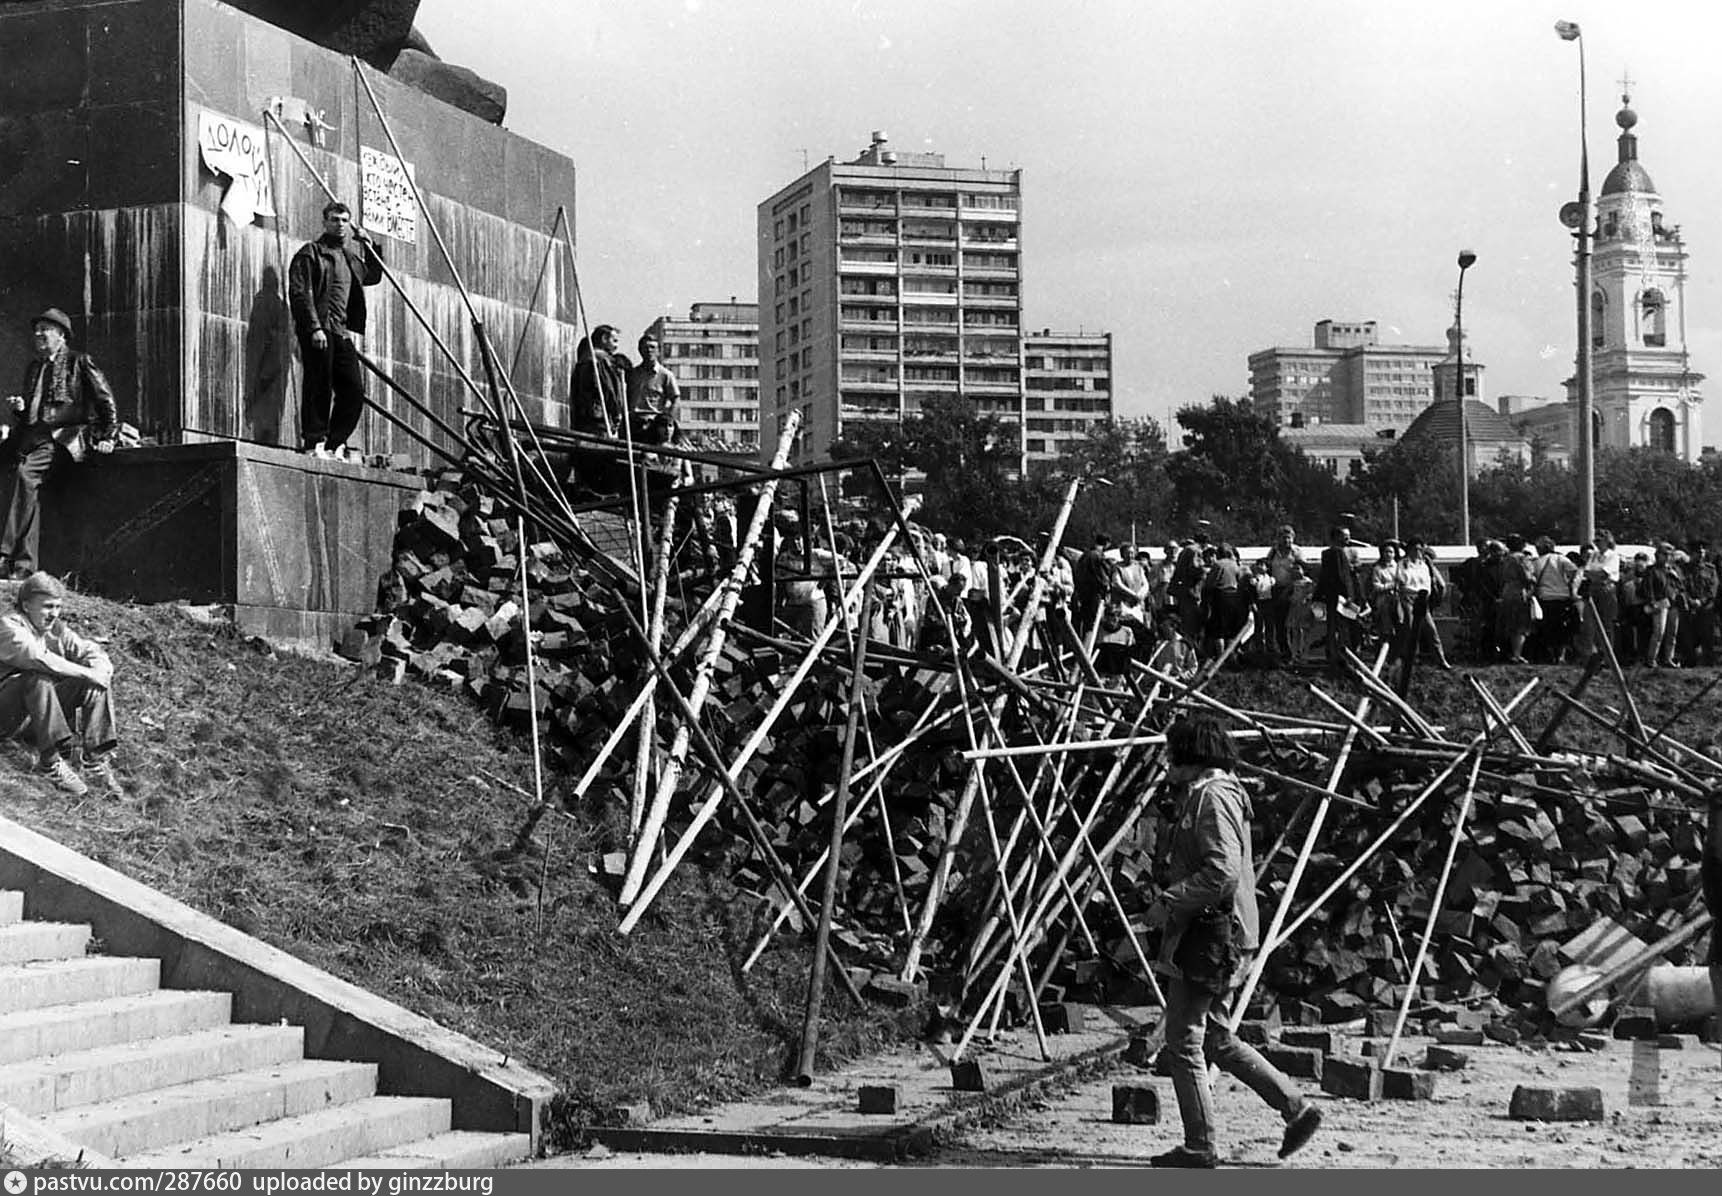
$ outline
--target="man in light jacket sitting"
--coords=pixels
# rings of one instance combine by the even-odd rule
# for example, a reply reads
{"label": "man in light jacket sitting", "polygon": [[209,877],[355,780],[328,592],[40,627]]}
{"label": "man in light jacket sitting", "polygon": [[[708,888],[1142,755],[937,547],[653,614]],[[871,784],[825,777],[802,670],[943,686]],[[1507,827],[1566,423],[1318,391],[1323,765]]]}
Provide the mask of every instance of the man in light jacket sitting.
{"label": "man in light jacket sitting", "polygon": [[[38,756],[37,769],[61,791],[80,798],[88,792],[87,776],[109,796],[124,797],[123,787],[111,764],[116,741],[110,693],[114,667],[102,646],[70,629],[60,616],[66,590],[51,574],[38,571],[22,582],[16,598],[16,609],[0,618],[0,734],[10,738],[22,734]],[[82,777],[72,761],[76,754],[83,767]]]}

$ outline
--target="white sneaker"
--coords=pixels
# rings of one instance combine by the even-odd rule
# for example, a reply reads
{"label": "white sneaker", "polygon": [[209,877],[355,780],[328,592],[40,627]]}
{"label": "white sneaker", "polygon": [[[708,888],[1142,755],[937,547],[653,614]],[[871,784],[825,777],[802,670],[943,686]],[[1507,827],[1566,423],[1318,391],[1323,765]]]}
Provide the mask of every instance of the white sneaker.
{"label": "white sneaker", "polygon": [[304,450],[305,454],[317,459],[328,459],[332,456],[330,452],[322,443],[317,443]]}
{"label": "white sneaker", "polygon": [[56,753],[53,757],[40,761],[37,771],[46,776],[57,789],[73,796],[82,797],[88,793],[88,786],[62,755]]}

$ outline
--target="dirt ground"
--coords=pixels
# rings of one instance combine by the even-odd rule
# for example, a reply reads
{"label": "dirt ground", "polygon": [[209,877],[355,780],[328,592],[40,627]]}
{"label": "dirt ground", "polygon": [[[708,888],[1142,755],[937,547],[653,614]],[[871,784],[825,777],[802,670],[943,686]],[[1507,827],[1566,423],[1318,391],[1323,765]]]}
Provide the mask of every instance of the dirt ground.
{"label": "dirt ground", "polygon": [[[1326,1096],[1311,1080],[1297,1083],[1324,1108],[1324,1127],[1306,1149],[1283,1163],[1277,1159],[1279,1120],[1237,1081],[1222,1076],[1215,1088],[1222,1166],[1320,1168],[1450,1167],[1455,1168],[1682,1168],[1722,1166],[1722,1053],[1687,1036],[1681,1049],[1660,1050],[1659,1106],[1633,1106],[1628,1101],[1634,1044],[1612,1040],[1596,1054],[1492,1045],[1465,1050],[1471,1060],[1464,1071],[1439,1075],[1435,1101],[1365,1103]],[[1112,1084],[1149,1081],[1147,1072],[1125,1068],[1013,1113],[1004,1123],[974,1130],[938,1160],[939,1165],[1002,1166],[1138,1166],[1182,1139],[1171,1081],[1155,1078],[1162,1109],[1157,1126],[1123,1126],[1110,1123]],[[1518,1122],[1506,1118],[1511,1092],[1517,1086],[1596,1086],[1602,1090],[1606,1120],[1594,1124]],[[1419,1062],[1428,1039],[1408,1039],[1400,1059]]]}

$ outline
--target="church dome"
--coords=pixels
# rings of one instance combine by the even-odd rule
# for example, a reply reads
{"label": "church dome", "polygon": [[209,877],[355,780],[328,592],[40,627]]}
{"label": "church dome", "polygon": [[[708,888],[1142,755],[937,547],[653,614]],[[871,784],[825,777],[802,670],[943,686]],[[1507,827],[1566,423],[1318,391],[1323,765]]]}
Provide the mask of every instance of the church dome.
{"label": "church dome", "polygon": [[[1466,440],[1472,445],[1519,445],[1524,439],[1503,416],[1479,400],[1469,398],[1465,403]],[[1431,437],[1441,444],[1452,445],[1458,442],[1458,411],[1451,400],[1441,400],[1424,409],[1400,437],[1403,442],[1418,437]]]}
{"label": "church dome", "polygon": [[1601,192],[1603,196],[1626,193],[1655,194],[1656,188],[1648,173],[1636,159],[1617,163],[1611,170],[1604,181]]}

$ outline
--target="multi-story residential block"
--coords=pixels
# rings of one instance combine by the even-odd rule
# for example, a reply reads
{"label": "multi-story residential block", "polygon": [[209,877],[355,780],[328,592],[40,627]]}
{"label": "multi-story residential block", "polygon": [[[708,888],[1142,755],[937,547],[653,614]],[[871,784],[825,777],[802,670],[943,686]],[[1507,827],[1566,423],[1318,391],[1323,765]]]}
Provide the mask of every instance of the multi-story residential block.
{"label": "multi-story residential block", "polygon": [[1448,356],[1448,348],[1428,345],[1382,345],[1375,321],[1346,323],[1324,320],[1315,325],[1313,346],[1273,347],[1249,356],[1252,407],[1284,428],[1338,424],[1361,425],[1371,429],[1403,430],[1436,399],[1434,368]]}
{"label": "multi-story residential block", "polygon": [[774,453],[778,431],[791,410],[803,411],[793,462],[824,458],[834,440],[858,420],[902,421],[936,395],[961,396],[979,413],[1001,417],[1019,437],[1024,413],[1020,204],[1021,171],[948,168],[942,154],[895,151],[883,133],[874,133],[871,145],[848,163],[829,158],[758,205],[758,221],[762,453]]}
{"label": "multi-story residential block", "polygon": [[679,421],[684,433],[720,439],[726,448],[753,453],[759,449],[759,342],[758,304],[737,302],[733,297],[728,303],[695,303],[686,318],[660,317],[647,331],[659,341],[661,358],[681,386]]}
{"label": "multi-story residential block", "polygon": [[1060,333],[1044,330],[1024,337],[1026,430],[1023,442],[1023,458],[1025,463],[1054,459],[1071,444],[1083,440],[1093,424],[1110,419],[1114,415],[1112,377],[1112,334]]}

